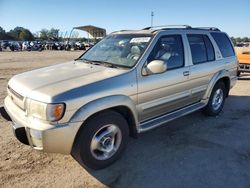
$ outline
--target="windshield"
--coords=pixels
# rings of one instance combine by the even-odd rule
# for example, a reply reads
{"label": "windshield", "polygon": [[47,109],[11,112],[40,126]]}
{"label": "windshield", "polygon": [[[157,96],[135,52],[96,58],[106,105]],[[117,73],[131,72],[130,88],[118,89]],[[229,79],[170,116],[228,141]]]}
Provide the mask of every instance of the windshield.
{"label": "windshield", "polygon": [[133,67],[141,56],[147,47],[152,37],[152,35],[133,34],[115,34],[113,35],[109,35],[94,46],[84,54],[80,58],[80,59],[88,61],[102,62],[124,67]]}

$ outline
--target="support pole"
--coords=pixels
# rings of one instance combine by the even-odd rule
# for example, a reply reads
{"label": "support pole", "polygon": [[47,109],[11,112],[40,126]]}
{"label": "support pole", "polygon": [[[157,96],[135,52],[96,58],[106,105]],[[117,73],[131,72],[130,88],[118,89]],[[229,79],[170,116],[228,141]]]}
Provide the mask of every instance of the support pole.
{"label": "support pole", "polygon": [[151,27],[153,27],[153,22],[154,12],[152,10],[151,15]]}

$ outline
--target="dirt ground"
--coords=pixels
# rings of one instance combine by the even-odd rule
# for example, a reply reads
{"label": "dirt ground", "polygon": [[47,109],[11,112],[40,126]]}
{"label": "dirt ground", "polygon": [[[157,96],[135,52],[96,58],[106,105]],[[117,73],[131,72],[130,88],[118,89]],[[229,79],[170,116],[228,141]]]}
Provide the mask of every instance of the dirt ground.
{"label": "dirt ground", "polygon": [[[72,157],[59,154],[47,154],[36,151],[27,146],[21,144],[13,136],[10,124],[0,117],[0,187],[119,187],[236,187],[250,187],[250,77],[246,74],[241,76],[236,85],[230,92],[230,96],[227,100],[222,113],[217,117],[205,117],[200,111],[171,122],[166,125],[144,134],[140,135],[138,139],[131,139],[127,149],[121,159],[111,166],[101,171],[94,171],[86,170],[77,163]],[[3,100],[6,95],[6,90],[7,82],[13,75],[40,67],[67,61],[78,57],[82,52],[43,51],[45,52],[0,52],[0,107],[3,103]]]}

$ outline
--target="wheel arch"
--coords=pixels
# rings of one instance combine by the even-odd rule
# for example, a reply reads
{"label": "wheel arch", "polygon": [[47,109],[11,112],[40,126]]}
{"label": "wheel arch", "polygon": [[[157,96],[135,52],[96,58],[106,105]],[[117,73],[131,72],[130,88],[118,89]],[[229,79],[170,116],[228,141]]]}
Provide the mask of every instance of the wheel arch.
{"label": "wheel arch", "polygon": [[221,82],[219,81],[223,82],[226,88],[226,97],[228,97],[230,89],[230,81],[229,77],[223,77],[219,79],[216,83]]}
{"label": "wheel arch", "polygon": [[220,82],[220,81],[224,83],[227,91],[226,92],[226,97],[228,97],[230,88],[230,76],[228,71],[224,70],[217,72],[212,78],[209,82],[207,90],[203,97],[203,100],[208,100],[214,87],[216,84],[216,83]]}
{"label": "wheel arch", "polygon": [[83,106],[79,109],[75,113],[70,120],[70,122],[83,122],[83,123],[79,129],[79,131],[83,125],[84,127],[84,122],[88,121],[89,119],[94,117],[96,114],[101,113],[108,110],[116,111],[117,112],[123,116],[127,122],[129,127],[130,135],[134,137],[137,137],[137,132],[138,118],[136,108],[134,103],[129,97],[121,95],[117,95],[115,96],[111,96],[98,99],[90,102]]}

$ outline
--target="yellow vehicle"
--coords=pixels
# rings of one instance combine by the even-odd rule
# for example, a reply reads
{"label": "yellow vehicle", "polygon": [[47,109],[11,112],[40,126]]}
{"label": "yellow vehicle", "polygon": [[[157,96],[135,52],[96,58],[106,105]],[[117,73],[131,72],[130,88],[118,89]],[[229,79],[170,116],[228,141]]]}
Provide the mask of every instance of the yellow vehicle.
{"label": "yellow vehicle", "polygon": [[235,50],[237,54],[239,63],[238,68],[238,76],[239,76],[241,72],[250,72],[250,46],[246,47],[236,47]]}

